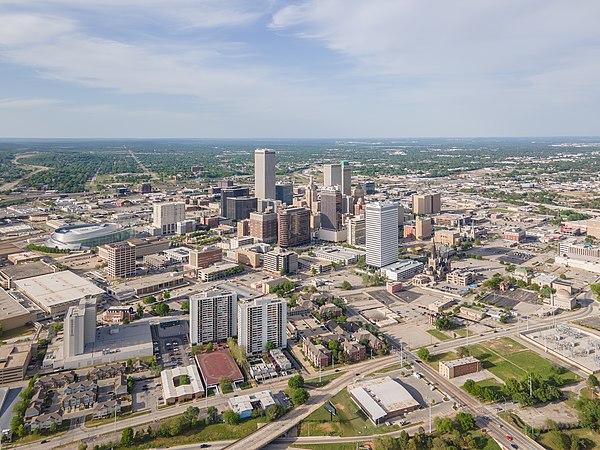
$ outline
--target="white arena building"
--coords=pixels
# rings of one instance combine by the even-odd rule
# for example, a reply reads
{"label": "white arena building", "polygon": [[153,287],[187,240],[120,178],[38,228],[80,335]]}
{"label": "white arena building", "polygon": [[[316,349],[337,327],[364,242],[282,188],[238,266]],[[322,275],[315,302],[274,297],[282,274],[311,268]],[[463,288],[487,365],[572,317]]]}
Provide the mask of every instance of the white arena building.
{"label": "white arena building", "polygon": [[61,249],[76,250],[84,248],[89,248],[104,244],[127,240],[134,236],[134,230],[115,223],[103,223],[99,224],[93,224],[75,225],[59,228],[54,231],[46,242],[47,246]]}

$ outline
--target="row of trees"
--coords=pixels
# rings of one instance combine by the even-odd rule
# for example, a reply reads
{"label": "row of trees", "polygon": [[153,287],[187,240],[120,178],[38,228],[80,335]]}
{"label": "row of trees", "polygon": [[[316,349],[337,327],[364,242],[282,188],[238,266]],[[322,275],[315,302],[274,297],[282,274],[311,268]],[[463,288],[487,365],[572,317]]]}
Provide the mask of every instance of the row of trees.
{"label": "row of trees", "polygon": [[426,434],[424,429],[421,427],[416,435],[410,436],[406,431],[402,431],[399,437],[384,436],[376,439],[376,450],[445,450],[476,449],[483,448],[488,442],[488,438],[481,436],[476,437],[470,432],[476,428],[475,420],[471,414],[465,413],[458,413],[453,421],[451,418],[436,418],[434,422],[436,432],[431,434]]}

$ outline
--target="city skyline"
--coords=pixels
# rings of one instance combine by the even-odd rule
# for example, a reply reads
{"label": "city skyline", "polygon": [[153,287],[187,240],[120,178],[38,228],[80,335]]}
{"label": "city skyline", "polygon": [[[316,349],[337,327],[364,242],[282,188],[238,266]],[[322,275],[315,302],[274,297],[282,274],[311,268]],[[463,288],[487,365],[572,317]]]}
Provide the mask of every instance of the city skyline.
{"label": "city skyline", "polygon": [[556,1],[504,2],[498,5],[464,1],[453,4],[379,0],[371,3],[331,1],[193,2],[178,0],[166,7],[157,2],[87,2],[73,6],[68,0],[53,0],[45,3],[7,1],[0,8],[0,60],[3,66],[0,94],[0,137],[246,137],[485,136],[597,135],[598,91],[595,81],[600,71],[597,55],[600,38],[595,22],[600,6],[591,0],[568,4]]}

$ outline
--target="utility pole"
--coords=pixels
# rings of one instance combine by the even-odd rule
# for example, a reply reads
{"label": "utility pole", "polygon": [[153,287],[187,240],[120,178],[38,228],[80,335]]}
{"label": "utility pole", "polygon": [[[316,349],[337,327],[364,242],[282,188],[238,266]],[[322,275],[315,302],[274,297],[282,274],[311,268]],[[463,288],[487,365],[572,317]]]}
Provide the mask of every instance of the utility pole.
{"label": "utility pole", "polygon": [[530,372],[529,377],[529,383],[530,393],[530,397],[533,397],[532,392],[532,377]]}

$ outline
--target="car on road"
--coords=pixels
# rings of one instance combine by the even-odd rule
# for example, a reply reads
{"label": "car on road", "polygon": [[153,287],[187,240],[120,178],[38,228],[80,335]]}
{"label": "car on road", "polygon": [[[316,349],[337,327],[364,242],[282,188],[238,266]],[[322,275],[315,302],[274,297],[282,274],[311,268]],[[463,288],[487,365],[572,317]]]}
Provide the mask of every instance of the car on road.
{"label": "car on road", "polygon": [[510,441],[511,441],[514,439],[509,435],[504,436]]}
{"label": "car on road", "polygon": [[517,446],[519,445],[514,444],[511,444],[511,448],[516,449],[520,448]]}

